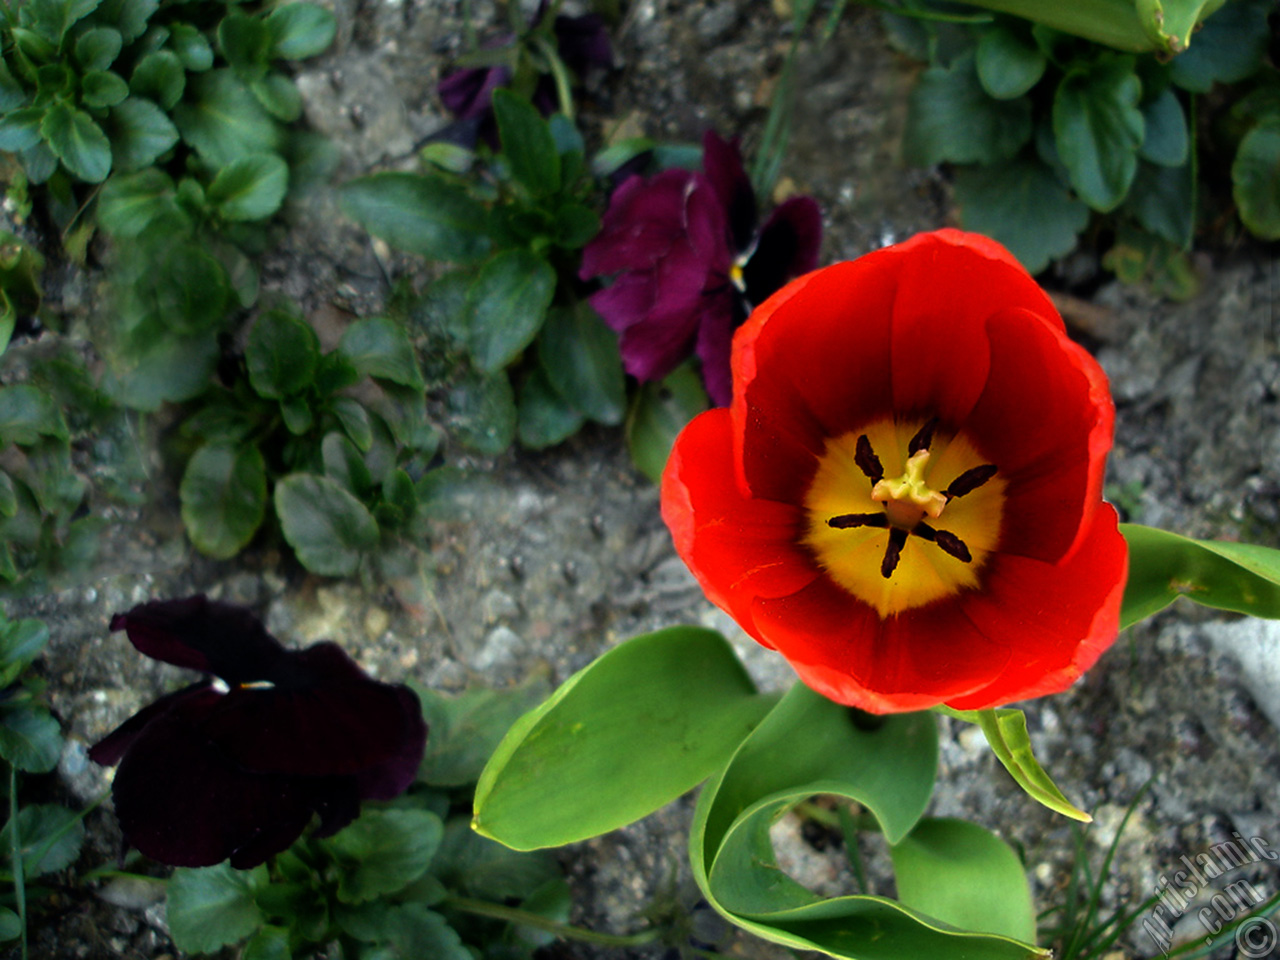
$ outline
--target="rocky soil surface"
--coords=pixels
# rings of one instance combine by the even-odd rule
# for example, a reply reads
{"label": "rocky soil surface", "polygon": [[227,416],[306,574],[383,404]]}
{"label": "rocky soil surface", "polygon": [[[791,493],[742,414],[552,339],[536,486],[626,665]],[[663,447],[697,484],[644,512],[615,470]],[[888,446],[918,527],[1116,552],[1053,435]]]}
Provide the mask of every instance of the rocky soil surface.
{"label": "rocky soil surface", "polygon": [[[630,467],[618,432],[595,429],[546,454],[512,453],[478,465],[481,478],[433,528],[430,577],[409,591],[312,577],[277,553],[259,549],[227,564],[196,556],[181,538],[174,483],[153,457],[146,509],[121,516],[95,577],[69,590],[10,605],[10,616],[42,616],[52,633],[45,670],[70,742],[53,789],[89,803],[108,786],[104,774],[87,761],[84,748],[158,693],[179,684],[179,671],[146,661],[106,628],[111,614],[140,601],[200,591],[257,608],[286,643],[338,640],[374,675],[455,691],[474,681],[503,686],[545,668],[559,681],[609,647],[638,632],[679,623],[703,623],[726,631],[763,687],[783,689],[791,671],[708,604],[675,554],[658,515],[656,491]],[[1096,864],[1140,788],[1152,783],[1123,837],[1106,904],[1138,904],[1188,857],[1238,833],[1280,846],[1280,633],[1264,625],[1179,606],[1128,632],[1077,687],[1028,710],[1038,755],[1073,800],[1096,815],[1083,843]],[[1089,252],[1051,277],[1069,320],[1111,375],[1119,413],[1109,487],[1129,519],[1181,532],[1280,545],[1280,273],[1274,245],[1204,251],[1204,292],[1186,305],[1159,301],[1134,288],[1095,281]],[[833,262],[950,222],[950,187],[941,172],[904,169],[897,156],[905,99],[916,66],[889,50],[874,12],[854,7],[826,46],[803,55],[793,143],[782,172],[794,189],[816,195],[828,217],[823,262]],[[589,137],[622,120],[655,137],[695,142],[708,125],[755,144],[790,35],[778,10],[758,0],[634,0],[617,35],[620,69],[594,89],[585,113]],[[309,122],[343,147],[340,179],[375,169],[411,167],[415,146],[444,123],[434,81],[462,44],[462,0],[332,0],[341,27],[335,48],[299,73]],[[647,911],[693,910],[698,902],[682,846],[692,805],[688,798],[631,828],[563,851],[576,896],[575,922],[616,933],[638,929]],[[975,730],[943,719],[941,780],[931,813],[970,818],[996,830],[1023,851],[1040,909],[1061,904],[1074,851],[1068,822],[1035,805],[1008,779]],[[330,196],[318,195],[294,214],[293,229],[265,266],[263,279],[321,319],[376,315],[389,293],[387,278],[416,270],[342,220]],[[112,907],[82,888],[60,894],[65,912],[35,931],[32,955],[51,959],[172,956],[161,905],[140,899]],[[825,893],[848,889],[844,854],[834,836],[784,819],[777,842],[798,875]],[[81,871],[112,860],[119,841],[107,812],[94,812]],[[1265,861],[1237,872],[1267,896],[1280,889],[1280,864]],[[1138,923],[1114,955],[1144,957],[1159,952]],[[743,958],[778,956],[768,945],[740,936],[724,948]],[[481,25],[501,19],[492,2],[474,0],[471,13]],[[575,945],[554,948],[561,957],[623,956]],[[73,279],[61,297],[67,310],[84,310]],[[1180,932],[1193,939],[1205,935],[1190,911]]]}

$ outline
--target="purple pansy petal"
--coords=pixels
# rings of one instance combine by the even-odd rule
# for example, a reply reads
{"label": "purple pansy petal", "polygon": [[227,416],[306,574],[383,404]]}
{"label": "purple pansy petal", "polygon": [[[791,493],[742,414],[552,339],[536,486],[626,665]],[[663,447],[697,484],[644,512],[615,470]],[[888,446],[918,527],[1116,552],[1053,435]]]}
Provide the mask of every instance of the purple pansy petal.
{"label": "purple pansy petal", "polygon": [[273,681],[290,654],[265,629],[255,615],[247,609],[211,600],[201,594],[187,598],[150,602],[113,617],[110,626],[113,631],[124,629],[133,645],[146,656],[172,664],[215,674],[232,685],[256,681]]}
{"label": "purple pansy petal", "polygon": [[822,234],[822,215],[818,204],[809,196],[790,198],[774,210],[761,231],[758,243],[743,271],[748,300],[756,306],[785,284],[817,267]]}
{"label": "purple pansy petal", "polygon": [[89,759],[102,766],[115,766],[146,727],[169,711],[189,701],[203,701],[206,691],[218,697],[211,682],[201,681],[161,697],[131,717],[87,751]]}
{"label": "purple pansy petal", "polygon": [[557,15],[553,27],[557,41],[557,50],[564,63],[580,77],[593,67],[607,69],[613,68],[613,55],[607,27],[600,15],[588,13],[580,16]]}
{"label": "purple pansy petal", "polygon": [[[176,866],[207,866],[235,857],[237,866],[252,866],[290,845],[310,821],[312,809],[303,786],[294,778],[246,773],[206,740],[199,726],[198,704],[192,700],[181,710],[171,710],[147,726],[123,757],[113,781],[113,801],[122,830],[132,845],[150,858]],[[235,854],[251,845],[254,852],[249,862]]]}
{"label": "purple pansy petal", "polygon": [[753,241],[758,219],[755,193],[744,169],[737,139],[726,141],[711,129],[703,135],[703,166],[705,174],[727,218],[730,238],[734,251],[747,251]]}
{"label": "purple pansy petal", "polygon": [[687,200],[698,184],[698,175],[682,170],[668,170],[648,179],[636,176],[625,181],[613,194],[603,219],[600,233],[584,249],[579,277],[584,280],[625,271],[648,269],[668,254],[673,244],[685,232]]}
{"label": "purple pansy petal", "polygon": [[389,800],[404,792],[415,780],[423,759],[427,730],[418,696],[407,688],[395,687],[402,713],[404,728],[415,732],[401,738],[399,750],[385,762],[374,768],[358,774],[355,779],[359,798],[374,800]]}
{"label": "purple pansy petal", "polygon": [[289,677],[271,688],[233,688],[209,714],[202,726],[207,737],[247,770],[307,776],[353,775],[384,765],[409,745],[426,743],[420,710],[415,724],[407,726],[399,688],[369,679],[338,645],[322,642],[292,655]]}
{"label": "purple pansy petal", "polygon": [[437,84],[437,93],[443,105],[459,119],[477,119],[489,115],[492,110],[492,95],[495,90],[508,84],[511,79],[511,70],[504,66],[493,66],[458,69],[445,74]]}
{"label": "purple pansy petal", "polygon": [[731,347],[734,332],[745,319],[746,314],[736,290],[727,287],[718,294],[708,296],[698,329],[696,352],[701,362],[703,380],[709,397],[715,406],[728,406],[732,398]]}

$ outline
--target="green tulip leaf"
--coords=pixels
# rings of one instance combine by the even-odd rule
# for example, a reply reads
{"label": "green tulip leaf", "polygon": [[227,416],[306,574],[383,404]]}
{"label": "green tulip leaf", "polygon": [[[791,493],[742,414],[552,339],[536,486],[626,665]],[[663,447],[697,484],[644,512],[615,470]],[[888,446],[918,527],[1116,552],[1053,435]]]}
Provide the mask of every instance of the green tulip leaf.
{"label": "green tulip leaf", "polygon": [[[857,724],[853,712],[797,684],[742,744],[724,769],[705,787],[699,799],[690,836],[690,856],[696,882],[714,908],[737,925],[769,941],[798,950],[814,950],[846,960],[914,960],[918,957],[997,960],[1048,956],[1046,952],[1007,935],[960,930],[943,920],[883,897],[851,896],[823,899],[789,877],[777,865],[769,833],[770,826],[784,811],[818,793],[856,800],[878,821],[887,841],[901,844],[918,822],[931,796],[937,760],[936,722],[927,714],[904,714]],[[995,906],[981,925],[988,930],[1006,925],[1007,909]],[[970,880],[960,871],[953,875],[939,874],[936,881],[951,888]],[[941,903],[945,893],[938,891],[929,895],[930,904]],[[953,888],[945,896],[963,897]]]}
{"label": "green tulip leaf", "polygon": [[1121,524],[1120,529],[1128,543],[1130,568],[1121,611],[1121,627],[1126,627],[1165,608],[1180,596],[1209,607],[1269,618],[1280,618],[1280,550],[1255,545],[1221,541],[1195,540],[1157,529],[1134,524]]}
{"label": "green tulip leaf", "polygon": [[1024,868],[1015,851],[991,832],[976,824],[956,819],[923,819],[903,841],[890,847],[898,896],[903,904],[960,929],[1005,936],[1034,944],[1036,932],[1035,913]]}
{"label": "green tulip leaf", "polygon": [[716,632],[694,627],[677,627],[636,637],[609,651],[565,682],[546,703],[517,720],[489,761],[476,787],[474,826],[477,831],[519,851],[561,845],[604,833],[642,818],[697,785],[723,764],[773,701],[759,695],[727,642]]}
{"label": "green tulip leaf", "polygon": [[1038,762],[1033,753],[1023,711],[1011,708],[993,709],[977,711],[959,711],[941,706],[937,711],[980,726],[996,757],[1027,794],[1048,808],[1070,818],[1083,822],[1092,822],[1090,815],[1071,804]]}

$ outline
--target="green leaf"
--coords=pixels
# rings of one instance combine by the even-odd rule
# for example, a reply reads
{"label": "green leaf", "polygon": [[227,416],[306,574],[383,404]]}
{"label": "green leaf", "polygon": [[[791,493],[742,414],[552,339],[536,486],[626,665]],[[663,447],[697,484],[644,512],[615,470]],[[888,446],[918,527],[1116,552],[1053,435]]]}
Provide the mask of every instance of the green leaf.
{"label": "green leaf", "polygon": [[770,705],[770,698],[759,696],[728,643],[718,633],[694,627],[677,627],[633,638],[600,657],[565,682],[545,704],[521,718],[509,731],[485,768],[476,789],[474,827],[480,833],[519,850],[559,845],[595,836],[639,819],[695,786],[723,763]]}
{"label": "green leaf", "polygon": [[287,430],[295,436],[301,436],[307,433],[314,422],[314,417],[308,399],[300,394],[280,400],[279,408]]}
{"label": "green leaf", "polygon": [[0,663],[6,664],[19,663],[30,663],[42,653],[47,646],[49,635],[48,627],[40,620],[27,618],[6,623],[0,630]]}
{"label": "green leaf", "polygon": [[709,407],[710,403],[700,378],[689,364],[680,367],[662,381],[641,384],[634,397],[627,417],[625,429],[629,453],[636,468],[654,483],[659,483],[671,449],[678,434],[690,420]]}
{"label": "green leaf", "polygon": [[1232,0],[1205,20],[1188,49],[1170,62],[1170,76],[1173,82],[1184,89],[1197,93],[1208,93],[1215,82],[1234,83],[1253,75],[1261,66],[1266,55],[1268,34],[1267,17],[1273,6],[1272,0]]}
{"label": "green leaf", "polygon": [[272,34],[274,56],[282,59],[299,60],[310,58],[324,52],[332,42],[336,32],[336,19],[331,12],[315,4],[298,2],[285,4],[274,8],[265,21]]}
{"label": "green leaf", "polygon": [[186,97],[174,108],[173,117],[184,140],[193,146],[205,161],[217,170],[245,155],[278,152],[283,143],[281,129],[248,89],[230,69],[219,69],[191,78]]}
{"label": "green leaf", "polygon": [[903,145],[904,157],[912,164],[925,166],[944,161],[960,163],[991,163],[1011,157],[1031,138],[1031,103],[1027,99],[997,100],[987,95],[978,77],[973,54],[967,53],[957,58],[949,67],[932,66],[922,74],[910,96]]}
{"label": "green leaf", "polygon": [[1144,119],[1138,104],[1141,93],[1141,83],[1134,70],[1132,57],[1104,56],[1094,63],[1078,65],[1067,71],[1055,94],[1052,113],[1054,134],[1059,154],[1067,169],[1073,188],[1090,207],[1101,212],[1113,210],[1125,197],[1137,171],[1137,152],[1144,139]]}
{"label": "green leaf", "polygon": [[601,227],[600,218],[591,208],[579,203],[568,203],[558,208],[555,215],[554,238],[558,245],[569,250],[579,250],[598,234]]}
{"label": "green leaf", "polygon": [[112,145],[116,170],[125,172],[146,169],[177,143],[179,138],[178,130],[160,107],[143,97],[133,96],[113,108],[106,124]]}
{"label": "green leaf", "polygon": [[541,367],[555,390],[576,409],[594,421],[611,426],[622,422],[626,404],[625,382],[618,345],[618,337],[584,300],[572,308],[550,309],[538,340],[538,355]]}
{"label": "green leaf", "polygon": [[149,18],[159,7],[159,0],[104,0],[99,9],[97,19],[107,22],[119,30],[125,43],[131,43],[145,32]]}
{"label": "green leaf", "polygon": [[221,169],[207,189],[207,199],[224,219],[230,221],[248,221],[265,219],[279,209],[288,187],[288,166],[282,158],[275,154],[257,154],[239,158]]}
{"label": "green leaf", "polygon": [[102,0],[30,0],[29,7],[32,25],[46,39],[54,44],[59,44],[68,29],[75,23],[94,11]]}
{"label": "green leaf", "polygon": [[[29,879],[66,869],[78,859],[85,833],[82,817],[74,811],[60,805],[35,805],[22,808],[18,813],[17,822],[24,876]],[[13,846],[13,834],[12,823],[7,823],[0,833],[0,841],[6,854],[6,863],[10,863],[9,856]]]}
{"label": "green leaf", "polygon": [[0,57],[0,114],[4,114],[15,110],[23,105],[27,99],[27,92],[9,70],[2,57]]}
{"label": "green leaf", "polygon": [[326,434],[322,442],[322,459],[325,475],[331,478],[359,498],[372,487],[372,477],[357,446],[346,436],[336,431]]}
{"label": "green leaf", "polygon": [[193,241],[174,243],[159,257],[155,301],[157,313],[169,329],[180,335],[191,335],[211,330],[222,322],[229,308],[230,290],[226,271],[219,260]]}
{"label": "green leaf", "polygon": [[345,867],[339,874],[337,896],[343,903],[359,903],[399,891],[426,872],[443,836],[443,824],[438,816],[426,810],[400,809],[368,810],[363,812],[358,819],[332,837],[322,842]]}
{"label": "green leaf", "polygon": [[135,173],[123,175],[118,173],[107,181],[99,195],[97,213],[99,225],[107,232],[117,237],[130,238],[143,235],[151,223],[158,220],[182,216],[177,206],[173,181],[160,168],[148,167]]}
{"label": "green leaf", "polygon": [[1241,141],[1232,165],[1233,196],[1239,208],[1241,219],[1250,232],[1264,240],[1280,240],[1280,118],[1271,118],[1250,130]]}
{"label": "green leaf", "polygon": [[1167,88],[1143,108],[1144,136],[1138,155],[1152,163],[1167,167],[1180,167],[1186,164],[1189,153],[1189,137],[1187,119],[1177,95],[1172,88]]}
{"label": "green leaf", "polygon": [[80,34],[75,43],[75,56],[83,70],[105,70],[114,62],[122,49],[123,37],[119,31],[108,27],[94,27]]}
{"label": "green leaf", "polygon": [[371,447],[373,439],[369,414],[362,404],[350,397],[338,397],[331,403],[331,410],[346,434],[361,451],[367,452]]}
{"label": "green leaf", "polygon": [[1015,31],[997,23],[987,27],[982,31],[976,50],[975,61],[978,78],[987,94],[996,99],[1005,100],[1020,97],[1029,92],[1042,77],[1048,62],[1043,52],[1033,43],[1026,42]]}
{"label": "green leaf", "polygon": [[377,545],[379,534],[375,520],[362,503],[330,478],[311,474],[297,473],[286,477],[276,485],[274,502],[285,538],[308,570],[324,576],[348,576],[355,572],[362,554]]}
{"label": "green leaf", "polygon": [[1173,168],[1141,163],[1124,208],[1131,210],[1144,229],[1182,250],[1189,249],[1192,241],[1195,219],[1195,178],[1193,165],[1189,162],[1181,167]]}
{"label": "green leaf", "polygon": [[267,497],[267,483],[265,463],[256,445],[233,446],[227,442],[203,445],[189,460],[180,485],[181,512],[184,524],[193,543],[202,552],[217,559],[226,559],[233,556],[249,543],[264,519]]}
{"label": "green leaf", "polygon": [[462,443],[482,454],[497,455],[506,450],[515,439],[517,427],[517,415],[514,397],[508,375],[503,371],[487,376],[476,373],[466,376],[451,385],[445,399],[448,426]]}
{"label": "green leaf", "polygon": [[21,936],[23,928],[21,918],[7,907],[0,907],[0,941],[7,941],[16,939]]}
{"label": "green leaf", "polygon": [[1269,618],[1280,618],[1280,550],[1234,542],[1195,540],[1157,529],[1134,524],[1121,524],[1120,529],[1129,545],[1130,567],[1120,618],[1122,629],[1165,608],[1180,596],[1209,607]]}
{"label": "green leaf", "polygon": [[6,472],[0,469],[0,518],[11,518],[18,512],[17,494],[11,476]]}
{"label": "green leaf", "polygon": [[1090,214],[1087,206],[1070,195],[1050,169],[1035,159],[1019,158],[1008,162],[978,167],[963,167],[956,170],[955,193],[964,229],[987,235],[1007,247],[1031,273],[1039,273],[1054,259],[1064,256],[1074,248],[1078,234],[1087,226]]}
{"label": "green leaf", "polygon": [[439,178],[408,173],[386,172],[355,179],[341,186],[340,197],[344,212],[366,230],[398,249],[434,260],[468,262],[481,259],[489,249],[486,209],[462,188]]}
{"label": "green leaf", "polygon": [[474,832],[466,817],[453,817],[445,825],[444,839],[432,864],[431,873],[449,889],[468,896],[499,902],[521,900],[534,894],[548,883],[563,879],[554,855],[549,851],[514,851]]}
{"label": "green leaf", "polygon": [[209,70],[212,66],[214,58],[212,47],[201,31],[189,24],[178,22],[169,25],[170,35],[169,44],[174,53],[178,56],[187,70],[193,72],[203,72]]}
{"label": "green leaf", "polygon": [[443,916],[418,903],[413,902],[394,906],[387,914],[385,928],[386,937],[395,951],[395,956],[400,958],[421,957],[437,960],[475,960],[474,956],[463,944],[460,937]]}
{"label": "green leaf", "polygon": [[243,81],[250,82],[264,77],[272,56],[272,36],[265,20],[233,10],[221,20],[217,29],[218,42],[227,61]]}
{"label": "green leaf", "polygon": [[31,773],[48,773],[56,767],[62,746],[61,730],[58,723],[44,707],[24,706],[7,710],[0,719],[0,756],[20,770]]}
{"label": "green leaf", "polygon": [[154,100],[167,110],[171,109],[181,100],[186,84],[186,71],[181,59],[173,51],[161,50],[149,54],[141,59],[135,67],[130,80],[130,88],[134,94]]}
{"label": "green leaf", "polygon": [[531,449],[544,449],[562,442],[581,428],[586,418],[567,401],[551,384],[544,369],[539,366],[530,371],[524,378],[519,388],[517,434],[522,445]]}
{"label": "green leaf", "polygon": [[514,361],[534,339],[540,330],[555,291],[557,279],[555,271],[547,261],[525,249],[510,249],[500,252],[488,260],[478,272],[468,294],[470,318],[470,349],[477,368],[486,373],[499,372]]}
{"label": "green leaf", "polygon": [[260,397],[281,399],[300,392],[312,384],[320,355],[319,339],[313,328],[303,320],[281,310],[272,310],[261,315],[250,331],[245,350],[246,364],[251,384]]}
{"label": "green leaf", "polygon": [[290,949],[290,928],[282,926],[265,925],[259,928],[246,944],[241,955],[241,960],[292,960],[293,955]]}
{"label": "green leaf", "polygon": [[105,108],[114,106],[124,101],[129,94],[129,86],[122,77],[112,71],[104,70],[86,72],[81,79],[83,104],[92,108]]}
{"label": "green leaf", "polygon": [[261,105],[278,120],[290,124],[301,116],[303,104],[301,95],[292,80],[278,73],[271,72],[261,78],[250,83],[250,90]]}
{"label": "green leaf", "polygon": [[818,950],[834,957],[864,960],[914,960],[925,957],[953,960],[1046,957],[1048,952],[1002,937],[959,930],[882,897],[856,896],[822,899],[793,880],[777,866],[768,829],[780,813],[815,794],[832,794],[860,802],[876,818],[888,842],[898,844],[917,823],[931,796],[937,755],[936,722],[925,713],[873,718],[865,730],[856,723],[854,713],[797,684],[741,745],[726,767],[705,787],[699,799],[690,838],[690,856],[696,882],[715,909],[741,927],[765,939],[795,949]]}
{"label": "green leaf", "polygon": [[111,169],[112,155],[110,143],[101,129],[88,114],[60,101],[48,106],[41,124],[41,134],[53,152],[72,174],[88,183],[99,183],[105,180]]}
{"label": "green leaf", "polygon": [[107,385],[109,395],[126,406],[145,411],[155,411],[164,402],[181,402],[195,397],[206,389],[217,362],[219,351],[216,336],[208,334],[183,337],[163,337],[152,340],[144,349],[124,358],[117,358]]}
{"label": "green leaf", "polygon": [[174,944],[184,951],[195,953],[211,953],[240,941],[263,925],[263,917],[254,899],[255,892],[267,885],[268,877],[267,866],[259,866],[250,871],[238,871],[224,864],[196,869],[176,868],[167,887],[167,917]]}
{"label": "green leaf", "polygon": [[0,150],[11,152],[18,152],[26,150],[38,144],[41,138],[41,126],[47,108],[31,106],[13,110],[0,119]]}
{"label": "green leaf", "polygon": [[22,384],[0,388],[0,446],[12,443],[27,446],[36,444],[42,435],[64,440],[69,438],[69,433],[61,413],[49,393],[29,384]]}
{"label": "green leaf", "polygon": [[900,843],[890,847],[898,895],[901,903],[960,929],[1006,936],[1034,944],[1036,932],[1035,913],[1024,868],[1016,853],[997,836],[977,824],[955,819],[925,819]]}
{"label": "green leaf", "polygon": [[503,156],[510,168],[512,176],[535,198],[549,196],[559,190],[561,177],[560,158],[552,132],[547,122],[529,101],[509,89],[499,88],[493,92],[492,105],[498,129]]}
{"label": "green leaf", "polygon": [[384,317],[355,321],[344,331],[337,350],[363,375],[390,381],[417,390],[424,389],[424,382],[418,366],[415,351],[402,325]]}
{"label": "green leaf", "polygon": [[979,726],[996,756],[1013,778],[1029,796],[1048,808],[1070,818],[1083,822],[1092,822],[1091,816],[1070,803],[1036,759],[1032,750],[1024,713],[1020,710],[1010,708],[976,711],[959,711],[940,707],[938,711]]}
{"label": "green leaf", "polygon": [[506,733],[520,716],[537,706],[551,692],[544,674],[536,673],[514,688],[497,690],[473,688],[457,696],[449,696],[424,687],[415,687],[429,726],[428,743],[417,779],[435,787],[460,787],[475,783],[479,778],[486,762]]}

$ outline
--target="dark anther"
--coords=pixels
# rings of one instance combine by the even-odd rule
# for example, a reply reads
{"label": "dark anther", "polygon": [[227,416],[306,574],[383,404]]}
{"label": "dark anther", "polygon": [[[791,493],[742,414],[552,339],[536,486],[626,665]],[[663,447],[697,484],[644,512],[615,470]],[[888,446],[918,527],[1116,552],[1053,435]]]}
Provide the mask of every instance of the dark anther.
{"label": "dark anther", "polygon": [[869,513],[865,514],[850,514],[842,515],[831,518],[827,521],[830,527],[838,529],[846,529],[860,527],[867,527],[884,528],[888,526],[888,516],[883,513]]}
{"label": "dark anther", "polygon": [[855,455],[855,462],[865,475],[874,483],[878,483],[884,477],[884,469],[881,462],[874,452],[867,435],[863,434],[857,440]]}
{"label": "dark anther", "polygon": [[921,521],[913,528],[912,533],[926,540],[933,542],[945,553],[965,563],[971,562],[972,557],[967,547],[961,539],[954,534],[943,530],[938,530]]}
{"label": "dark anther", "polygon": [[908,531],[901,528],[895,527],[890,529],[888,542],[881,567],[882,578],[889,579],[895,570],[908,537]]}
{"label": "dark anther", "polygon": [[929,450],[933,438],[933,434],[938,422],[938,418],[934,417],[924,424],[910,441],[908,448],[908,455],[911,456],[923,450]]}
{"label": "dark anther", "polygon": [[962,497],[987,483],[997,472],[997,467],[993,464],[984,464],[965,471],[950,484],[943,492],[948,500],[958,497]]}

